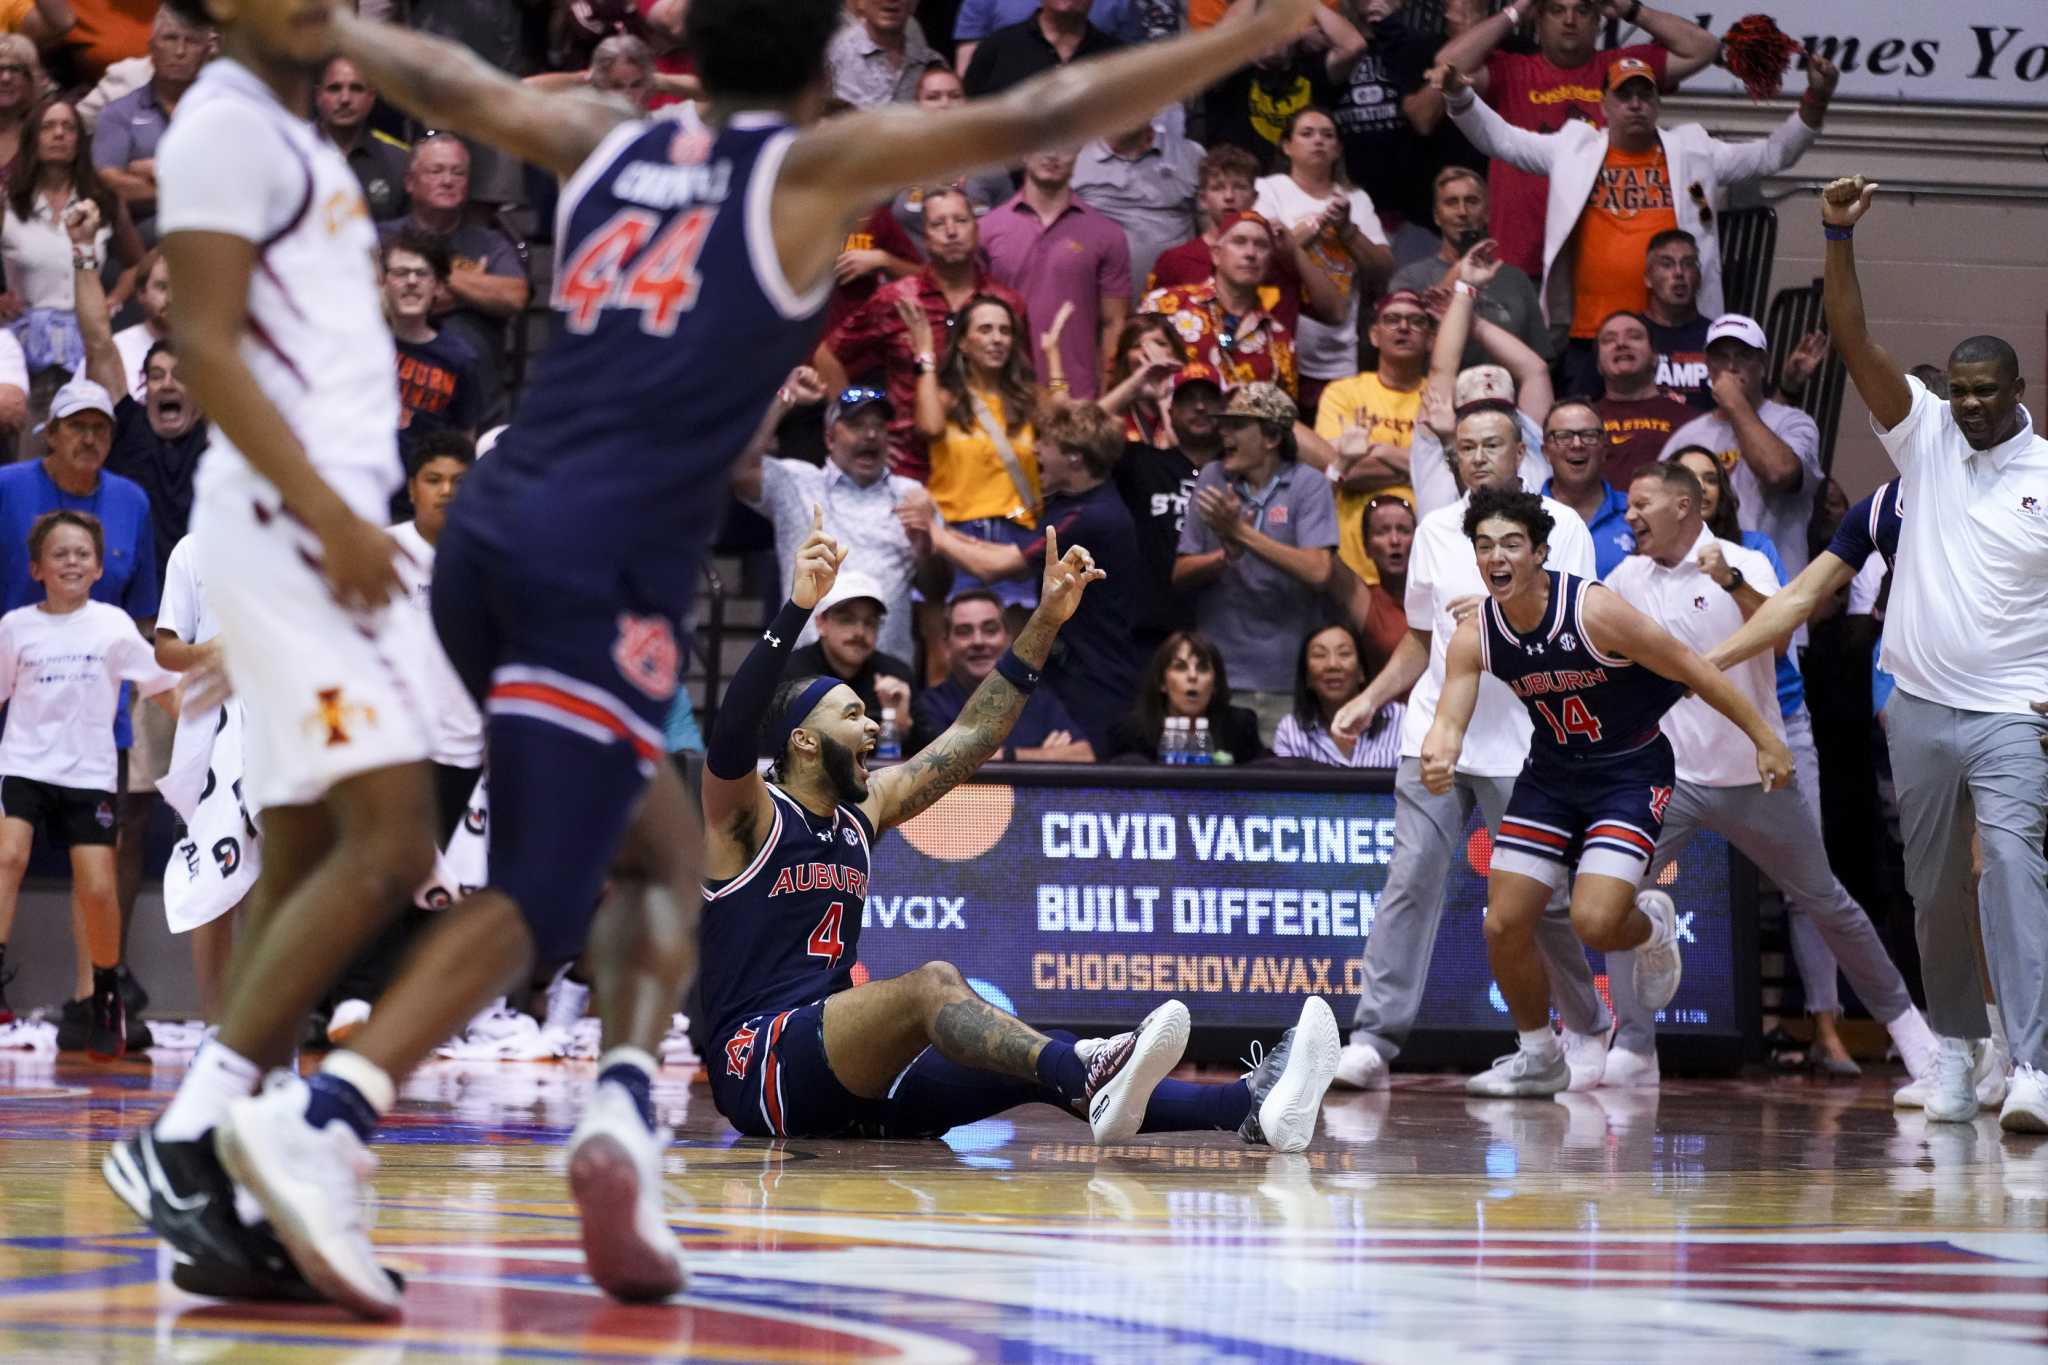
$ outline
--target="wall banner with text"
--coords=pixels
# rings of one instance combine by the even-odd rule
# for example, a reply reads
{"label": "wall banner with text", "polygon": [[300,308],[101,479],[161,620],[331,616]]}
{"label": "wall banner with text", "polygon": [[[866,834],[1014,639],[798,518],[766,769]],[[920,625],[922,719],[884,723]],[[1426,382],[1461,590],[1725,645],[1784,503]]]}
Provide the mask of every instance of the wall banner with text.
{"label": "wall banner with text", "polygon": [[[865,976],[884,979],[936,959],[952,962],[996,1003],[1039,1025],[1131,1023],[1169,996],[1186,1001],[1198,1026],[1264,1031],[1292,1022],[1304,995],[1321,994],[1348,1020],[1393,847],[1394,797],[1383,791],[1118,786],[970,784],[876,845],[858,956]],[[1680,994],[1660,1017],[1669,1032],[1741,1037],[1731,942],[1729,856],[1725,842],[1702,833],[1667,876],[1679,912],[1685,969]],[[1452,868],[1419,1030],[1511,1031],[1487,962],[1482,929],[1489,841],[1475,818]]]}
{"label": "wall banner with text", "polygon": [[[1695,3],[1661,6],[1692,19],[1719,37],[1748,13],[1769,13],[1783,31],[1843,68],[1840,99],[2041,106],[2048,103],[2048,4],[2040,0],[1770,0],[1733,0],[1729,3]],[[1742,93],[1741,84],[1724,69],[1713,67],[1687,80],[1684,90]],[[1795,98],[1805,87],[1804,65],[1797,58],[1785,79],[1784,94]],[[1624,42],[1650,41],[1639,30],[1624,25]]]}

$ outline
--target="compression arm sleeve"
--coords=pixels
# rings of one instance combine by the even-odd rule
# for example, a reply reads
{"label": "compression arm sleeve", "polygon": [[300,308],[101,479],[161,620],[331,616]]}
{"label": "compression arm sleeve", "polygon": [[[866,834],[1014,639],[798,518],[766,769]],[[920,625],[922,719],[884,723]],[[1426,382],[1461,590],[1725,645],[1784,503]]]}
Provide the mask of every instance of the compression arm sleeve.
{"label": "compression arm sleeve", "polygon": [[795,641],[810,618],[811,610],[787,601],[738,668],[726,688],[706,751],[706,768],[712,776],[731,782],[754,772],[758,758],[758,737],[767,709],[794,649]]}

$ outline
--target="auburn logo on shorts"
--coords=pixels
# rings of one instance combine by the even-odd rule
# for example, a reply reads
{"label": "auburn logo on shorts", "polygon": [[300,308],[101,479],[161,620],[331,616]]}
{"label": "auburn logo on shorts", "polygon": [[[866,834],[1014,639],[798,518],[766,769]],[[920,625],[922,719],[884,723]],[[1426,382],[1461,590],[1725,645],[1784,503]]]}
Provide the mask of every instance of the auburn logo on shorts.
{"label": "auburn logo on shorts", "polygon": [[115,822],[115,812],[112,803],[107,800],[102,800],[98,803],[95,813],[95,820],[101,829],[112,829]]}
{"label": "auburn logo on shorts", "polygon": [[751,1021],[740,1028],[725,1046],[727,1075],[741,1079],[746,1076],[757,1031]]}
{"label": "auburn logo on shorts", "polygon": [[681,656],[672,627],[666,618],[655,616],[636,616],[622,612],[618,619],[618,635],[612,650],[613,659],[622,676],[638,690],[655,700],[666,702],[674,696],[680,681]]}
{"label": "auburn logo on shorts", "polygon": [[351,703],[345,700],[342,687],[319,689],[316,693],[316,708],[307,721],[305,728],[325,735],[324,744],[329,748],[351,743],[349,727],[356,724],[376,725],[376,713],[373,707]]}
{"label": "auburn logo on shorts", "polygon": [[1650,808],[1653,815],[1660,821],[1664,819],[1669,802],[1672,798],[1674,789],[1669,786],[1653,786],[1650,790]]}

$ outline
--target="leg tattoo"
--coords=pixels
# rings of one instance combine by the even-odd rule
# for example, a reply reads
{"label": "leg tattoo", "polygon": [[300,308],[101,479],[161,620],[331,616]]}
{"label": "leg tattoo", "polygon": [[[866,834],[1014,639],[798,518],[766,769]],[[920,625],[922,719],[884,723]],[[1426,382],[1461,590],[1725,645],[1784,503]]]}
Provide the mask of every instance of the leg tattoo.
{"label": "leg tattoo", "polygon": [[932,1041],[942,1055],[958,1063],[1023,1079],[1036,1079],[1035,1063],[1037,1051],[1048,1039],[1018,1019],[976,998],[951,1002],[937,1011],[931,1031]]}

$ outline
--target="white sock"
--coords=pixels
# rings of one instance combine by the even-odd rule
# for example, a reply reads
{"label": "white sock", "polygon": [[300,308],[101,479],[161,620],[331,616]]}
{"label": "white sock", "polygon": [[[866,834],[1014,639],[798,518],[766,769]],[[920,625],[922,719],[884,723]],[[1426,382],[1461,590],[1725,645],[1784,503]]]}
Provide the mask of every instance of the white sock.
{"label": "white sock", "polygon": [[1547,1026],[1532,1030],[1517,1030],[1521,1050],[1539,1059],[1548,1059],[1559,1054],[1560,1048],[1557,1035]]}
{"label": "white sock", "polygon": [[319,1070],[348,1083],[358,1092],[380,1118],[389,1113],[395,1104],[396,1090],[393,1080],[385,1070],[362,1055],[346,1049],[338,1049],[329,1053]]}
{"label": "white sock", "polygon": [[231,1104],[255,1093],[261,1081],[261,1068],[221,1043],[216,1036],[204,1042],[169,1106],[153,1125],[156,1138],[166,1141],[191,1141],[199,1139],[218,1124]]}
{"label": "white sock", "polygon": [[1987,1004],[1985,1008],[1989,1020],[1990,1037],[2009,1051],[2009,1042],[1998,1007],[1994,1004]]}

